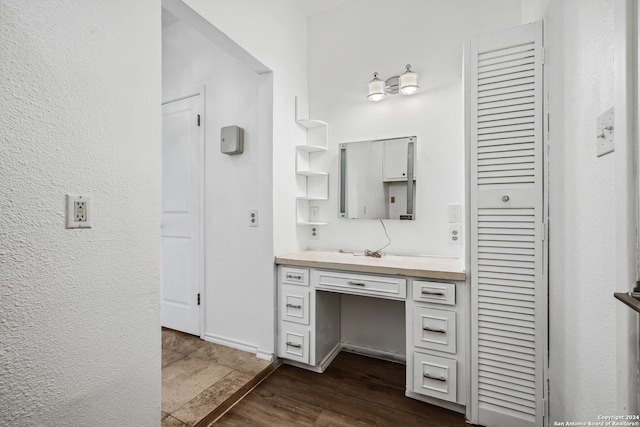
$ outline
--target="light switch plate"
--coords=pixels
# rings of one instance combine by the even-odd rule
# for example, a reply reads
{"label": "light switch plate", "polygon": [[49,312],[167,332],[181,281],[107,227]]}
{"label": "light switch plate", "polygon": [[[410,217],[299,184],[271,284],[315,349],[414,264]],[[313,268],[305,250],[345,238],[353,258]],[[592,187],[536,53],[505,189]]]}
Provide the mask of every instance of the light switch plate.
{"label": "light switch plate", "polygon": [[74,195],[66,194],[66,229],[78,229],[91,228],[92,211],[91,210],[91,197],[82,195]]}
{"label": "light switch plate", "polygon": [[319,222],[320,220],[319,206],[310,206],[309,218],[309,222]]}
{"label": "light switch plate", "polygon": [[597,117],[597,125],[596,142],[597,158],[614,151],[614,109],[612,108]]}
{"label": "light switch plate", "polygon": [[462,216],[462,208],[460,204],[449,204],[448,207],[448,222],[451,223],[461,223],[462,221],[461,214]]}

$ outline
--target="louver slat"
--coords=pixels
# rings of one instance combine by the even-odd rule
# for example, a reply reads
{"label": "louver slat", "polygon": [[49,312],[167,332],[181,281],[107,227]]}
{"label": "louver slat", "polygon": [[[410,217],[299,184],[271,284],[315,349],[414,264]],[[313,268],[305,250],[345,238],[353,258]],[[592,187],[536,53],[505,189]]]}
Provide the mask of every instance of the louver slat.
{"label": "louver slat", "polygon": [[484,378],[500,379],[506,382],[511,382],[523,385],[531,384],[535,382],[535,369],[532,367],[527,368],[522,366],[517,367],[517,370],[511,369],[514,367],[510,365],[505,368],[505,364],[501,362],[483,358],[479,360],[479,374]]}
{"label": "louver slat", "polygon": [[487,389],[487,387],[480,387],[480,394],[482,401],[495,404],[496,405],[503,405],[507,408],[517,411],[523,412],[529,415],[535,415],[535,401],[531,400],[519,399],[508,394],[495,392]]}
{"label": "louver slat", "polygon": [[541,224],[542,220],[542,173],[541,90],[542,68],[540,62],[541,24],[532,24],[494,36],[480,37],[472,49],[474,64],[471,79],[473,89],[471,103],[472,124],[470,145],[471,181],[470,203],[471,211],[473,338],[475,372],[474,382],[477,392],[478,423],[500,426],[542,426],[542,396],[543,336],[544,315],[538,312],[545,295],[541,290],[542,264]]}
{"label": "louver slat", "polygon": [[493,313],[490,315],[482,315],[478,316],[479,321],[485,321],[494,323],[498,324],[509,325],[514,325],[523,328],[530,329],[534,329],[535,325],[530,319],[523,320],[504,318],[506,317],[500,317]]}
{"label": "louver slat", "polygon": [[508,126],[522,124],[533,124],[534,122],[532,116],[518,116],[520,117],[509,118],[498,120],[483,122],[478,125],[479,132],[484,132],[488,128],[495,128],[501,126]]}
{"label": "louver slat", "polygon": [[503,62],[498,62],[493,64],[489,64],[485,59],[481,68],[482,71],[478,74],[487,73],[499,70],[503,70],[518,67],[528,66],[531,69],[531,65],[535,64],[534,56],[529,55],[526,53],[519,59],[515,59],[515,57],[511,56],[510,60],[505,63]]}
{"label": "louver slat", "polygon": [[517,73],[525,72],[529,74],[532,74],[534,70],[533,64],[525,59],[520,61],[522,63],[517,64],[512,61],[506,62],[507,65],[501,64],[497,64],[495,65],[482,67],[478,74],[480,82],[487,78],[502,76],[511,76]]}

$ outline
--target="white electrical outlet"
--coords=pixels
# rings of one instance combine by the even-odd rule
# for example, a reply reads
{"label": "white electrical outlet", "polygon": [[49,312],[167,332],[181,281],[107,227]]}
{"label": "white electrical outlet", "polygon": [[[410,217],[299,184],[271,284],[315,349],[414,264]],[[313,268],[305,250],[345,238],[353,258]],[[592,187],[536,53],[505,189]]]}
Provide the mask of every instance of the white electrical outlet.
{"label": "white electrical outlet", "polygon": [[66,228],[70,229],[91,228],[91,197],[87,196],[66,194]]}
{"label": "white electrical outlet", "polygon": [[455,245],[460,245],[462,242],[462,228],[461,224],[450,224],[449,227],[449,243]]}
{"label": "white electrical outlet", "polygon": [[449,204],[448,207],[448,222],[451,223],[461,223],[462,221],[462,208],[460,204]]}
{"label": "white electrical outlet", "polygon": [[311,240],[318,240],[319,238],[319,227],[317,226],[311,226]]}
{"label": "white electrical outlet", "polygon": [[253,210],[249,210],[249,226],[252,227],[258,227],[258,210],[256,209],[251,209]]}

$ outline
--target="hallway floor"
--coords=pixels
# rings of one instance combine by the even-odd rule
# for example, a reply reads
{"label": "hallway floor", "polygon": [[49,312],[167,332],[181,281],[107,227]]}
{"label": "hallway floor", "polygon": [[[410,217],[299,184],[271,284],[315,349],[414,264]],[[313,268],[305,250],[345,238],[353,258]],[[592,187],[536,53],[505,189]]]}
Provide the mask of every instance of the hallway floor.
{"label": "hallway floor", "polygon": [[230,398],[235,398],[254,385],[260,377],[270,370],[270,363],[259,359],[253,354],[201,340],[197,337],[169,329],[162,328],[162,427],[196,426]]}

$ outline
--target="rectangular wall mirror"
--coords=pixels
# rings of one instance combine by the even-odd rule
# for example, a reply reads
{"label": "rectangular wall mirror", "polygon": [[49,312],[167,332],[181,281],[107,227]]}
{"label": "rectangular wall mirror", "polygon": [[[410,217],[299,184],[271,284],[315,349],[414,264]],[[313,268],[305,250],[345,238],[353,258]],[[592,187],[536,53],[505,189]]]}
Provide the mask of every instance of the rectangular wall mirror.
{"label": "rectangular wall mirror", "polygon": [[339,210],[338,214],[339,218],[358,219],[381,219],[412,220],[416,218],[414,213],[416,188],[415,157],[417,136],[404,137],[378,140],[343,143],[339,145]]}

